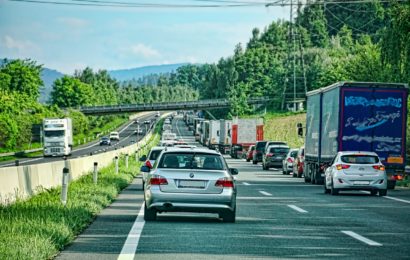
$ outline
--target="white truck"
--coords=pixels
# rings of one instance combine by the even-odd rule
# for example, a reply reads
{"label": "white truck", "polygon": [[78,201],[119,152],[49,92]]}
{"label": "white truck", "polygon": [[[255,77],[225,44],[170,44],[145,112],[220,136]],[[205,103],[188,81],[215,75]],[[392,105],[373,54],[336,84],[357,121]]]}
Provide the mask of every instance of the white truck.
{"label": "white truck", "polygon": [[223,154],[228,154],[230,153],[231,143],[232,122],[231,120],[227,120],[221,119],[220,122],[220,127],[219,146],[219,151]]}
{"label": "white truck", "polygon": [[208,146],[209,142],[209,121],[207,120],[203,120],[205,121],[201,121],[201,128],[200,143],[204,146]]}
{"label": "white truck", "polygon": [[209,123],[209,137],[208,148],[212,149],[216,149],[219,145],[220,135],[220,120],[210,120]]}
{"label": "white truck", "polygon": [[264,124],[262,118],[247,119],[243,119],[233,118],[232,123],[232,133],[231,144],[232,142],[230,153],[232,158],[241,158],[242,152],[246,149],[251,145],[254,145],[258,141],[263,141],[263,135],[264,131],[263,130]]}
{"label": "white truck", "polygon": [[72,123],[71,118],[65,118],[61,119],[43,119],[43,128],[44,156],[66,156],[71,155],[72,150],[73,140]]}

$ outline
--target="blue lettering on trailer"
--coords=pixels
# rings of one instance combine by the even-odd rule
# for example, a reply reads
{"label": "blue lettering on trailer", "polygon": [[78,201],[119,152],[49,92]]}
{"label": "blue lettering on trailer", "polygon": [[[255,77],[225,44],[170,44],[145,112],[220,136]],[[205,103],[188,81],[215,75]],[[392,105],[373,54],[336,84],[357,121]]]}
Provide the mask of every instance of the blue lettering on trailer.
{"label": "blue lettering on trailer", "polygon": [[392,107],[401,108],[402,106],[402,98],[393,98],[391,97],[383,99],[384,98],[378,99],[369,99],[364,97],[352,96],[348,96],[350,97],[345,97],[345,106],[360,106],[367,107],[371,106],[380,107]]}

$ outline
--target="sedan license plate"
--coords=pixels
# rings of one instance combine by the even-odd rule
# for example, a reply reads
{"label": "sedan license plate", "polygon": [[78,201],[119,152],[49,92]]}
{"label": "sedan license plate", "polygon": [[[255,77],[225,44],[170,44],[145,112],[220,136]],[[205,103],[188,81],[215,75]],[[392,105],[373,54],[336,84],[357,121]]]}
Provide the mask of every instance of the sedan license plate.
{"label": "sedan license plate", "polygon": [[369,185],[369,181],[354,181],[354,184],[357,185]]}
{"label": "sedan license plate", "polygon": [[178,188],[205,188],[205,181],[201,181],[187,180],[180,180],[178,184]]}

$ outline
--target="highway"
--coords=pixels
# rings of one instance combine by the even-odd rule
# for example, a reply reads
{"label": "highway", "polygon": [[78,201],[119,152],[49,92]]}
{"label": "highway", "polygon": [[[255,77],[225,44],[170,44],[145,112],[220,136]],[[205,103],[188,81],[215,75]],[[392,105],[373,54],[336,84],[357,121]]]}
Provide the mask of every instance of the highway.
{"label": "highway", "polygon": [[[140,127],[144,130],[142,135],[138,135],[134,133],[138,126],[138,124],[135,124],[133,120],[127,123],[122,126],[117,130],[120,135],[120,141],[112,141],[112,146],[99,146],[99,139],[95,141],[74,148],[72,155],[67,158],[71,159],[90,155],[91,154],[101,153],[106,151],[110,151],[116,149],[120,147],[127,146],[138,141],[144,137],[145,133],[147,127],[144,124],[144,120],[151,120],[155,118],[155,113],[149,113],[138,117]],[[35,164],[44,163],[61,160],[64,158],[62,157],[39,157],[35,158],[31,158],[19,159],[19,165],[28,165]],[[0,163],[0,167],[4,167],[15,166],[15,161],[6,161]]]}
{"label": "highway", "polygon": [[[143,195],[140,178],[136,178],[130,186],[124,190],[113,204],[101,212],[93,223],[69,246],[55,259],[240,259],[292,259],[296,258],[319,259],[339,258],[346,259],[409,259],[410,251],[408,244],[410,240],[410,189],[389,190],[387,197],[371,196],[364,192],[345,192],[338,196],[324,195],[322,186],[307,184],[301,179],[285,175],[278,169],[263,171],[260,164],[254,165],[242,159],[232,159],[226,157],[229,166],[240,169],[236,182],[238,189],[236,223],[223,223],[215,214],[169,213],[158,214],[157,222],[143,222]],[[176,134],[190,142],[194,142],[193,137],[180,118],[173,121]]]}

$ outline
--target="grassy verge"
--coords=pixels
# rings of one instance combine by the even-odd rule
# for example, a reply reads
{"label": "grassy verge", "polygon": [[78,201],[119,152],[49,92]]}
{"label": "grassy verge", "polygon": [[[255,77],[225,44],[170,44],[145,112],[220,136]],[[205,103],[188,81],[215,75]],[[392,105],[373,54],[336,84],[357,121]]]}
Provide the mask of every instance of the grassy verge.
{"label": "grassy verge", "polygon": [[[62,206],[60,199],[61,187],[44,191],[26,201],[17,201],[14,205],[0,206],[0,259],[51,259],[68,244],[90,224],[101,210],[113,202],[121,190],[128,186],[133,179],[138,173],[135,169],[139,169],[141,163],[135,160],[135,156],[129,156],[129,169],[125,168],[125,159],[120,157],[119,174],[115,174],[114,166],[113,164],[99,171],[98,184],[94,186],[91,173],[69,184],[68,202],[66,207]],[[149,148],[159,142],[159,134],[155,134],[151,139],[148,146],[144,148],[141,154],[146,154]]]}

